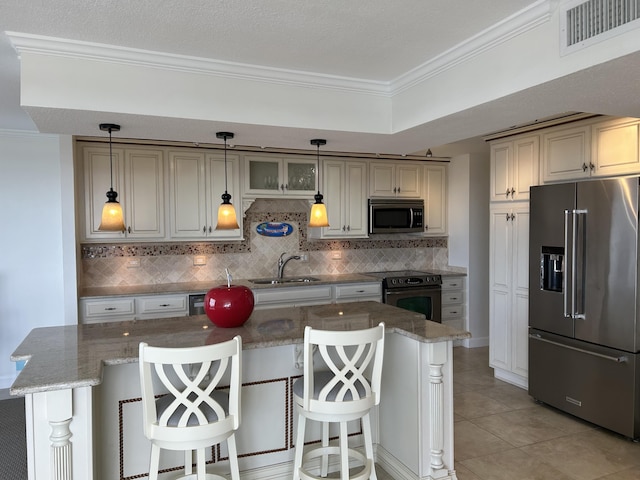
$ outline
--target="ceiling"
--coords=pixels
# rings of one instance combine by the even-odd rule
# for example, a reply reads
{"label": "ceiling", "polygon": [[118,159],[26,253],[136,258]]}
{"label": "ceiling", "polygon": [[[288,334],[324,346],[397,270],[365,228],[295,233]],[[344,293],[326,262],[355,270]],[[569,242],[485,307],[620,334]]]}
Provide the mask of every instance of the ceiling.
{"label": "ceiling", "polygon": [[[107,2],[92,0],[2,0],[0,7],[0,129],[42,130],[20,106],[20,61],[5,32],[18,32],[160,52],[321,75],[331,78],[346,78],[379,85],[391,83],[535,2],[528,0],[405,0],[398,2],[383,0],[326,0],[322,2],[306,2],[298,0],[231,0],[175,2],[168,0],[111,0]],[[628,97],[637,93],[633,80],[640,69],[640,61],[634,56],[563,78],[443,117],[419,128],[384,136],[388,153],[411,153],[430,148],[436,156],[447,156],[487,149],[480,135],[580,107],[580,111],[631,114]],[[258,138],[277,134],[284,146],[297,147],[291,139],[302,136],[293,129],[264,126],[242,125],[243,138]],[[56,133],[80,133],[84,122],[95,130],[94,118],[68,113],[55,118]],[[136,119],[134,115],[130,120],[150,123],[146,127],[160,136],[174,135],[174,141],[187,138],[178,123],[162,119]],[[318,132],[330,137],[332,133],[373,148],[380,148],[380,135],[352,134],[341,132]],[[211,132],[225,125],[211,124],[206,126]],[[611,69],[622,72],[611,82]]]}

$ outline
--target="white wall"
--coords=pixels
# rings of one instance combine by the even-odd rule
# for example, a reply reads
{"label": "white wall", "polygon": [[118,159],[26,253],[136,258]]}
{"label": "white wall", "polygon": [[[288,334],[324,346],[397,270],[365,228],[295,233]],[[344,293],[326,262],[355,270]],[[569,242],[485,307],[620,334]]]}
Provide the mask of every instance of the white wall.
{"label": "white wall", "polygon": [[10,355],[28,333],[36,327],[77,323],[77,292],[75,258],[72,143],[71,138],[16,131],[0,131],[0,189],[3,206],[0,210],[0,223],[2,230],[0,239],[0,388],[8,388],[16,377],[16,365],[10,361]]}
{"label": "white wall", "polygon": [[467,268],[467,322],[466,329],[471,332],[472,338],[464,342],[465,346],[472,347],[487,346],[489,341],[489,173],[489,155],[463,155],[450,159],[448,179],[449,265]]}

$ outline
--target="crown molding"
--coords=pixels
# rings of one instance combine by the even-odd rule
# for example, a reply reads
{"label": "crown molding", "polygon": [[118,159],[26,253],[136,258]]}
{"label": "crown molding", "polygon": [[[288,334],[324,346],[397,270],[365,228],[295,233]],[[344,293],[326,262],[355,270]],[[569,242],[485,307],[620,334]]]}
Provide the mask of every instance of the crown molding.
{"label": "crown molding", "polygon": [[391,97],[489,50],[548,21],[556,0],[540,0],[535,3],[503,20],[430,60],[389,82],[378,81],[255,65],[160,52],[16,32],[5,32],[18,54],[27,53],[75,58],[207,75],[266,83],[343,91],[365,95]]}
{"label": "crown molding", "polygon": [[551,18],[556,0],[538,0],[537,2],[497,23],[419,66],[402,75],[391,82],[391,91],[394,96],[428,79],[438,75],[460,64],[545,23]]}

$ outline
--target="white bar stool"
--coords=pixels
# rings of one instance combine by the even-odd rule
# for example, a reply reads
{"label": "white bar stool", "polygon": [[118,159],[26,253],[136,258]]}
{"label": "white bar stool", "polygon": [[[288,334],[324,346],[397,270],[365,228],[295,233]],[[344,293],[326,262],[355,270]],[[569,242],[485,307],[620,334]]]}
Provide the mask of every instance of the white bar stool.
{"label": "white bar stool", "polygon": [[[380,323],[376,328],[351,331],[335,331],[317,330],[306,326],[304,338],[304,376],[294,382],[293,395],[298,413],[298,426],[295,450],[293,480],[315,480],[328,476],[329,455],[340,455],[340,478],[353,480],[376,479],[372,438],[369,413],[372,407],[379,404],[384,344],[384,324]],[[303,454],[306,419],[322,422],[322,443]],[[348,446],[347,421],[361,419],[366,455]],[[329,423],[339,422],[339,446],[329,446]],[[309,461],[320,456],[320,476],[312,475],[305,466]],[[362,463],[363,469],[349,478],[349,457]],[[316,348],[320,355],[313,355]]]}
{"label": "white bar stool", "polygon": [[[241,337],[237,336],[231,340],[223,343],[190,348],[172,348],[152,347],[143,342],[139,346],[139,360],[142,397],[144,434],[152,443],[149,480],[158,480],[160,449],[185,450],[185,467],[183,479],[226,479],[222,475],[206,474],[205,448],[227,441],[232,480],[240,480],[234,433],[240,426],[240,401],[242,342]],[[215,389],[222,380],[230,382],[228,391]],[[154,389],[154,383],[168,393],[156,399],[157,393]],[[196,450],[197,474],[192,474],[193,450]]]}

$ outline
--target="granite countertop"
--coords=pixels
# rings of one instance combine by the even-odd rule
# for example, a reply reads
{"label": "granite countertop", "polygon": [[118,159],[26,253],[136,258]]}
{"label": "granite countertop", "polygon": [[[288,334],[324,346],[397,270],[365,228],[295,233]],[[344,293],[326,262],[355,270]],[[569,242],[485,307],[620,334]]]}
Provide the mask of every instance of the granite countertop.
{"label": "granite countertop", "polygon": [[103,366],[138,362],[138,343],[143,341],[155,346],[185,347],[223,342],[239,334],[242,338],[244,350],[302,343],[306,324],[319,329],[352,330],[373,327],[383,320],[387,333],[395,333],[426,343],[469,338],[471,333],[425,320],[421,314],[374,302],[344,303],[254,311],[245,324],[238,328],[220,328],[213,325],[206,315],[184,317],[37,328],[32,330],[11,356],[12,361],[28,360],[10,389],[11,395],[21,395],[39,392],[97,385],[101,383]]}
{"label": "granite countertop", "polygon": [[[79,299],[88,298],[141,295],[176,294],[194,294],[205,293],[210,289],[219,285],[226,285],[226,280],[221,280],[202,282],[187,282],[145,285],[97,287],[81,287],[79,293]],[[331,284],[367,282],[381,282],[378,278],[362,273],[352,273],[350,274],[322,275],[309,274],[300,276],[317,278],[319,280],[306,283],[298,282],[275,284],[256,284],[247,279],[233,279],[232,284],[237,285],[243,285],[253,290],[264,289],[312,286]]]}

